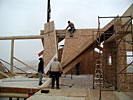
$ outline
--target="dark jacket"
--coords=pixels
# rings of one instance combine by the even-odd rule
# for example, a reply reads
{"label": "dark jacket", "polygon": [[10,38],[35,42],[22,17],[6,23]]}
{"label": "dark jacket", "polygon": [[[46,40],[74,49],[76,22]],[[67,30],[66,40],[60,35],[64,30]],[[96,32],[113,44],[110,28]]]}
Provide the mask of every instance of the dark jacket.
{"label": "dark jacket", "polygon": [[39,64],[38,65],[38,72],[40,72],[44,73],[44,68],[43,67],[44,65],[43,60],[40,60]]}

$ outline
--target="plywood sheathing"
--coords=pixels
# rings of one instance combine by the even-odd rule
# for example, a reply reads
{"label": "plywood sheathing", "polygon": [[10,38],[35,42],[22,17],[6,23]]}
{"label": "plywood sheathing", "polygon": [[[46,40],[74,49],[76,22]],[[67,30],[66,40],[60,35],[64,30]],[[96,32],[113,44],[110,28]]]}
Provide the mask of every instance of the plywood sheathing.
{"label": "plywood sheathing", "polygon": [[[131,4],[131,6],[126,10],[122,16],[133,16],[133,4]],[[126,18],[122,19],[122,24],[125,24],[129,19],[130,18]]]}
{"label": "plywood sheathing", "polygon": [[[32,96],[26,100],[38,100],[36,99],[42,100],[46,100],[44,99],[49,100],[99,100],[99,89],[95,89],[91,90],[93,89],[89,89],[85,92],[87,93],[83,92],[81,89],[75,89],[74,91],[74,89],[71,91],[56,90],[53,92],[52,90],[50,94],[55,93],[55,95],[43,94],[42,93],[34,95],[35,96]],[[132,100],[132,98],[126,95],[121,92],[111,91],[102,91],[101,96],[102,94],[101,100]],[[84,93],[88,95],[88,96],[85,97],[81,95]],[[66,96],[68,94],[71,96]],[[63,96],[61,95],[64,94]],[[75,93],[75,97],[74,95]]]}
{"label": "plywood sheathing", "polygon": [[132,38],[132,34],[129,34],[125,36],[124,40],[129,42],[126,42],[126,50],[128,51],[132,51],[133,49],[133,43],[131,42],[133,42]]}
{"label": "plywood sheathing", "polygon": [[[21,97],[27,98],[28,97],[28,93],[31,92],[31,88],[26,88],[12,87],[0,87],[0,97],[4,96],[2,97],[4,97],[5,94],[7,97]],[[38,89],[32,89],[32,92],[36,92],[40,90]],[[15,96],[15,95],[16,95],[17,96]]]}
{"label": "plywood sheathing", "polygon": [[[119,67],[119,72],[125,68],[123,67],[125,67],[127,62],[126,53],[126,42],[121,42],[119,45],[118,53],[119,51],[118,60],[119,64],[118,69]],[[126,85],[121,82],[125,82],[125,77],[124,76],[126,75],[122,74],[119,74],[119,89],[121,90],[125,90],[123,89],[128,88],[127,83]],[[126,73],[126,70],[124,70],[123,73]]]}
{"label": "plywood sheathing", "polygon": [[[117,64],[117,58],[116,51],[117,53],[116,44],[115,42],[106,42],[104,43],[103,58],[103,63],[104,69],[103,67],[104,74],[104,78],[110,85],[111,83],[111,85],[116,87],[117,84],[116,83],[117,79],[116,81],[117,67],[116,68]],[[111,57],[111,64],[109,64],[109,59],[108,61],[109,57],[110,55]]]}
{"label": "plywood sheathing", "polygon": [[[80,74],[94,74],[94,71],[95,67],[94,66],[96,65],[94,65],[96,61],[97,57],[98,59],[99,54],[96,52],[95,51],[93,55],[93,48],[91,51],[90,48],[86,50],[82,53],[83,54],[79,56],[74,60],[74,62],[77,61],[76,59],[80,58],[79,75]],[[68,72],[66,73],[68,74],[77,74],[76,69],[76,67],[74,67]],[[67,68],[69,66],[68,64]],[[72,61],[71,63],[73,63]],[[81,57],[82,56],[84,57]]]}
{"label": "plywood sheathing", "polygon": [[[131,4],[131,5],[122,16],[133,16],[133,4]],[[114,24],[115,20],[114,18],[112,21],[111,21],[104,27],[103,28],[101,31],[105,31],[109,29],[109,27],[110,27]],[[130,18],[121,18],[122,25],[123,25],[130,20],[128,19]]]}
{"label": "plywood sheathing", "polygon": [[[127,74],[128,73],[130,72],[127,72],[127,70],[129,67],[126,68],[127,64],[128,66],[127,59],[130,58],[131,59],[132,58],[132,54],[128,55],[130,54],[127,55],[127,52],[132,52],[132,49],[133,45],[131,45],[131,44],[124,41],[120,42],[118,52],[119,54],[118,58],[119,62],[119,72],[121,72],[119,75],[119,88],[121,91],[125,91],[126,89],[126,91],[133,90],[133,86],[132,82],[133,78],[133,74]],[[129,35],[126,36],[122,39],[129,41],[131,41],[131,38],[133,38]],[[125,73],[125,74],[121,74],[124,73]],[[124,69],[126,70],[123,70]]]}
{"label": "plywood sheathing", "polygon": [[[130,21],[131,21],[130,17],[125,17],[127,18],[116,18],[115,22],[113,23],[116,24],[116,34],[114,34],[105,42],[110,42],[110,43],[115,40],[117,40],[119,42],[118,51],[118,55],[117,56],[116,54],[112,56],[116,56],[117,59],[115,61],[115,58],[113,58],[114,60],[113,62],[117,63],[118,73],[122,71],[127,65],[127,61],[126,54],[127,51],[132,51],[132,47],[131,40],[132,42],[131,29],[131,24],[127,31],[126,30]],[[126,69],[121,73],[126,73],[124,74],[118,74],[118,79],[117,81],[119,90],[125,91],[132,90],[133,88],[133,84],[131,84],[131,80],[133,80],[133,75],[131,74],[125,74],[127,73],[127,69]],[[123,15],[124,16],[129,16],[133,15],[133,3]],[[121,39],[123,40],[120,42],[119,43],[120,40]],[[104,72],[108,73],[107,71]],[[115,48],[116,50],[118,49],[116,48]],[[114,70],[112,69],[111,69],[112,71]],[[117,60],[118,58],[118,62]],[[113,79],[112,77],[111,79]],[[127,41],[129,42],[126,42]]]}
{"label": "plywood sheathing", "polygon": [[[76,76],[78,75],[73,75],[73,79],[70,79],[70,75],[66,75],[66,77],[64,78],[59,78],[61,79],[60,82],[62,82],[62,86],[60,83],[60,89],[56,90],[58,89],[43,89],[45,90],[49,90],[49,93],[41,93],[41,90],[39,91],[34,95],[27,99],[28,100],[35,100],[37,99],[42,100],[46,99],[47,100],[79,100],[77,99],[82,100],[83,97],[83,100],[99,100],[99,91],[101,90],[97,89],[92,89],[91,90],[92,86],[93,75],[82,75]],[[122,92],[113,91],[109,91],[109,90],[113,90],[111,89],[106,88],[103,90],[108,90],[106,91],[102,91],[102,100],[130,100],[128,96],[123,94]],[[70,89],[70,86],[69,88],[70,84],[74,84]],[[131,95],[132,97],[132,92]],[[123,98],[125,99],[122,99]]]}
{"label": "plywood sheathing", "polygon": [[68,63],[69,63],[75,58],[81,54],[89,45],[90,47],[90,44],[94,41],[94,37],[93,36],[95,35],[96,37],[96,34],[95,34],[93,35],[93,31],[96,29],[77,29],[74,33],[74,37],[70,37],[70,34],[67,30],[66,34],[65,43],[64,45],[62,58],[61,63],[64,68]]}
{"label": "plywood sheathing", "polygon": [[[5,87],[18,88],[30,88],[33,89],[31,88],[38,89],[39,85],[38,86],[39,81],[38,83],[38,78],[27,78],[20,76],[18,76],[14,78],[8,78],[0,80],[0,87]],[[48,80],[48,78],[44,78],[46,79],[43,79],[43,82]]]}
{"label": "plywood sheathing", "polygon": [[57,46],[56,35],[55,31],[54,22],[53,21],[49,23],[47,23],[45,24],[44,31],[44,51],[43,58],[45,63],[44,64],[45,73],[47,73],[50,61],[52,60],[55,55],[57,58],[58,53],[57,55]]}
{"label": "plywood sheathing", "polygon": [[[127,57],[126,52],[128,51],[132,51],[132,46],[131,44],[124,41],[121,41],[118,46],[118,51],[117,48],[114,44],[114,47],[111,46],[113,46],[113,42],[105,42],[104,45],[104,59],[105,57],[104,62],[105,62],[104,65],[105,63],[104,68],[105,68],[104,73],[105,71],[104,75],[106,80],[112,84],[116,86],[115,82],[116,83],[117,82],[118,83],[118,87],[120,91],[131,90],[133,89],[133,84],[131,84],[131,80],[133,80],[133,75],[131,74],[126,74],[127,72],[127,67],[124,71],[123,69],[127,66],[127,60],[126,55]],[[124,37],[122,38],[127,41],[132,41],[132,39],[130,38],[132,38],[130,34],[129,34]],[[108,65],[108,55],[109,57],[111,53],[112,59],[112,65]],[[118,68],[118,80],[115,79],[116,76],[113,73],[116,73],[116,68]],[[119,74],[119,72],[121,72],[122,70],[122,73],[126,73],[124,74]],[[116,53],[114,52],[118,52],[118,56]],[[107,48],[110,47],[112,48]],[[112,72],[112,75],[109,74],[111,74]]]}
{"label": "plywood sheathing", "polygon": [[[101,96],[102,98],[100,99],[104,100],[119,100],[113,93],[112,91],[104,91],[104,95],[103,96],[103,92],[102,90]],[[99,100],[99,89],[90,89],[89,93],[90,95],[90,100]],[[105,96],[105,94],[106,94],[106,95]],[[106,99],[104,99],[104,98],[105,98]]]}
{"label": "plywood sheathing", "polygon": [[[67,30],[66,34],[65,43],[64,47],[63,54],[62,58],[61,63],[63,67],[68,66],[67,64],[69,64],[69,66],[71,65],[68,63],[73,63],[71,67],[70,66],[67,71],[71,69],[72,67],[73,66],[80,61],[80,59],[75,62],[76,63],[72,62],[77,56],[78,56],[87,48],[92,45],[94,45],[94,43],[96,40],[97,37],[98,39],[97,32],[93,32],[98,30],[95,29],[77,29],[74,33],[74,37],[71,38],[70,36],[69,38],[70,34]],[[111,27],[112,27],[113,24],[114,26],[114,20],[113,20],[105,26],[101,31],[106,31]],[[101,35],[105,33],[103,32],[102,32]],[[65,70],[64,72],[66,72]]]}
{"label": "plywood sheathing", "polygon": [[[71,70],[71,69],[74,68],[77,63],[80,62],[80,67],[82,67],[82,69],[84,69],[85,71],[84,73],[86,72],[87,73],[87,72],[90,72],[89,74],[94,72],[91,72],[92,71],[95,69],[93,67],[91,63],[89,63],[89,61],[91,58],[89,59],[87,63],[89,64],[89,66],[84,66],[85,64],[82,64],[82,61],[86,57],[87,54],[93,50],[93,47],[89,48],[86,50],[83,51],[78,57],[76,57],[73,61],[70,62],[66,67],[63,68],[63,73],[66,73]],[[88,71],[88,70],[91,70],[91,71]],[[92,63],[93,63],[93,62]]]}
{"label": "plywood sheathing", "polygon": [[34,100],[34,96],[36,97],[37,95],[38,99],[43,98],[45,98],[47,100],[54,100],[52,99],[57,100],[79,100],[77,99],[82,100],[83,97],[83,100],[90,100],[86,98],[88,98],[88,88],[92,83],[92,77],[93,79],[92,75],[81,75],[79,76],[73,75],[73,79],[68,78],[70,77],[70,75],[66,75],[66,77],[61,77],[60,80],[60,89],[56,90],[58,89],[50,89],[46,88],[49,90],[49,93],[41,93],[41,91],[38,91],[35,95],[34,94],[32,98],[26,99],[29,100]]}
{"label": "plywood sheathing", "polygon": [[41,86],[37,85],[39,84],[39,82],[38,78],[28,78],[20,76],[16,76],[18,77],[11,78],[1,79],[0,82],[0,97],[22,97],[27,98],[29,92],[34,91],[32,92],[37,92],[39,90],[43,88],[45,88],[49,87],[49,86],[51,82],[51,78],[43,78],[42,80],[43,84]]}
{"label": "plywood sheathing", "polygon": [[81,97],[72,97],[60,96],[56,97],[58,96],[46,96],[40,95],[37,95],[33,96],[26,100],[38,100],[36,99],[43,100],[85,100],[85,98]]}
{"label": "plywood sheathing", "polygon": [[[29,92],[32,91],[36,92],[40,89],[39,88],[38,82],[39,84],[38,78],[27,78],[20,76],[16,76],[18,77],[11,78],[1,79],[0,82],[0,96],[3,97],[1,96],[6,97],[22,97],[26,98],[27,97]],[[48,79],[44,78],[46,79],[43,79],[44,84],[46,82],[47,82]]]}
{"label": "plywood sheathing", "polygon": [[[129,24],[129,21],[132,19],[129,17],[125,17],[127,18],[123,18],[119,19],[119,22],[117,23],[122,25],[119,25],[119,29],[116,31],[123,31],[123,32],[121,35],[120,33],[112,35],[111,38],[110,37],[107,41],[109,42],[112,41],[116,39],[120,39],[123,35],[124,37],[124,32],[125,30],[125,34],[129,34],[131,30],[131,27],[129,27],[127,31],[129,32],[126,32],[126,28],[129,26],[126,24]],[[131,4],[131,5],[122,16],[133,16],[133,4]],[[121,22],[121,23],[120,24],[120,22]],[[123,27],[123,25],[124,25],[124,26]],[[133,30],[133,29],[132,28],[132,30]]]}
{"label": "plywood sheathing", "polygon": [[[87,96],[86,91],[88,89],[77,89],[79,88],[75,89],[71,88],[73,89],[69,88],[66,88],[68,89],[64,89],[56,90],[57,89],[53,90],[49,90],[51,91],[47,94],[43,94],[46,96],[63,96],[76,97],[86,97]],[[41,95],[42,94],[41,91],[39,91],[35,94],[37,95]]]}

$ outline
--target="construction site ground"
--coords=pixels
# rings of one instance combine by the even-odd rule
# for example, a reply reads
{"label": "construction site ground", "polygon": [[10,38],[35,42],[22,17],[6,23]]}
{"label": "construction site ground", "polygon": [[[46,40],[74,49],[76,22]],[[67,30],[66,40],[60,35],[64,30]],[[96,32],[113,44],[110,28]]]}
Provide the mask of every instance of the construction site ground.
{"label": "construction site ground", "polygon": [[41,93],[41,90],[39,91],[29,98],[26,100],[133,100],[133,92],[121,92],[115,91],[111,88],[104,88],[105,91],[102,91],[101,94],[101,98],[99,98],[99,94],[100,90],[98,86],[94,89],[93,88],[93,75],[72,75],[72,78],[71,75],[67,75],[60,78],[60,89],[52,89],[50,88],[52,86],[49,86],[49,88],[47,88],[42,89],[45,90],[49,90],[49,93]]}

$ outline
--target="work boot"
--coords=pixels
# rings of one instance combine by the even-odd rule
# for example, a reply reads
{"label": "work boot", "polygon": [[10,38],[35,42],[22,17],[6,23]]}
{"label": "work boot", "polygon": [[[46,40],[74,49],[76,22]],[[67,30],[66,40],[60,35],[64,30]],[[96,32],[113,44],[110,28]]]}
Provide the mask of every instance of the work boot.
{"label": "work boot", "polygon": [[51,89],[54,89],[54,87],[51,87]]}
{"label": "work boot", "polygon": [[61,89],[58,87],[56,87],[56,89]]}
{"label": "work boot", "polygon": [[73,35],[70,35],[70,37],[73,37]]}
{"label": "work boot", "polygon": [[43,84],[42,82],[38,84],[40,85],[39,86]]}

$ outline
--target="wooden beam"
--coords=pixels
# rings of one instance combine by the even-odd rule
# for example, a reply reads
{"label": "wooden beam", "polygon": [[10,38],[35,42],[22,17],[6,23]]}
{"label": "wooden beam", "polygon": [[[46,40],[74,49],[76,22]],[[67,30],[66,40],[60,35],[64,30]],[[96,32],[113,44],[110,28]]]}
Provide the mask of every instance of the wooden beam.
{"label": "wooden beam", "polygon": [[[27,94],[31,91],[31,88],[27,88],[17,87],[0,87],[0,93],[24,93],[25,94],[26,93]],[[32,88],[32,91],[38,92],[37,91],[40,89],[36,88]]]}
{"label": "wooden beam", "polygon": [[5,97],[24,97],[25,99],[25,95],[27,97],[29,92],[32,92],[30,91],[35,92],[36,92],[40,90],[40,89],[35,88],[37,89],[35,89],[31,88],[33,89],[29,88],[25,88],[13,87],[0,87],[0,96]]}
{"label": "wooden beam", "polygon": [[65,34],[66,32],[66,30],[56,30],[56,34]]}
{"label": "wooden beam", "polygon": [[1,71],[0,70],[0,74],[1,74],[6,77],[8,78],[11,77],[7,74]]}
{"label": "wooden beam", "polygon": [[14,39],[12,39],[11,42],[11,57],[10,61],[11,59],[11,63],[10,70],[12,74],[13,72],[13,62],[14,50]]}
{"label": "wooden beam", "polygon": [[7,98],[12,97],[13,97],[16,98],[14,97],[19,98],[27,98],[28,96],[28,94],[16,93],[0,93],[0,97],[9,97]]}
{"label": "wooden beam", "polygon": [[[29,35],[27,36],[4,36],[0,37],[0,40],[12,40],[12,39],[16,40],[29,39],[40,39],[44,38],[44,35]],[[56,36],[63,37],[66,35],[64,33],[60,34],[56,34],[58,35]]]}
{"label": "wooden beam", "polygon": [[7,68],[3,65],[4,64],[0,62],[6,73],[9,73],[7,74],[11,77],[15,76],[15,74],[13,73]]}
{"label": "wooden beam", "polygon": [[[25,73],[28,73],[26,71],[22,70],[22,69],[15,66],[12,66],[15,68]],[[2,59],[0,59],[2,61],[9,65],[11,65],[11,64]]]}
{"label": "wooden beam", "polygon": [[35,71],[35,72],[39,72],[37,70],[30,66],[26,64],[18,59],[14,57],[13,56],[14,59],[23,64],[27,67]]}
{"label": "wooden beam", "polygon": [[59,33],[61,34],[56,33],[56,36],[61,37],[65,37],[65,33]]}
{"label": "wooden beam", "polygon": [[0,40],[14,40],[12,39],[16,40],[27,39],[39,39],[44,38],[44,35],[29,35],[27,36],[10,36],[0,37]]}

